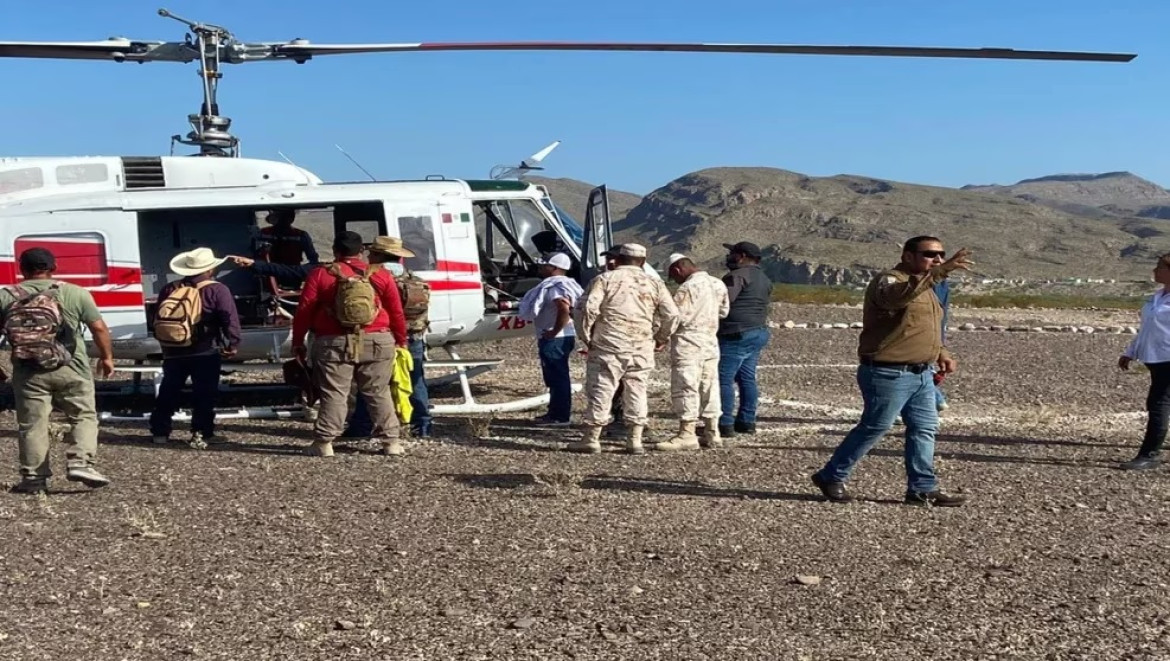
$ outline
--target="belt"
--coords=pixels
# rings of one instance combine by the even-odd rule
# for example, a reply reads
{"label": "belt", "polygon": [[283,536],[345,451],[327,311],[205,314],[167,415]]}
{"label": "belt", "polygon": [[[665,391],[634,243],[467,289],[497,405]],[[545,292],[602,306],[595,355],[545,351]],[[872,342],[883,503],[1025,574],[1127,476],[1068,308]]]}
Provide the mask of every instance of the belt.
{"label": "belt", "polygon": [[866,358],[860,358],[860,364],[868,366],[894,369],[919,374],[928,371],[931,367],[931,363],[914,363],[894,362],[878,361]]}

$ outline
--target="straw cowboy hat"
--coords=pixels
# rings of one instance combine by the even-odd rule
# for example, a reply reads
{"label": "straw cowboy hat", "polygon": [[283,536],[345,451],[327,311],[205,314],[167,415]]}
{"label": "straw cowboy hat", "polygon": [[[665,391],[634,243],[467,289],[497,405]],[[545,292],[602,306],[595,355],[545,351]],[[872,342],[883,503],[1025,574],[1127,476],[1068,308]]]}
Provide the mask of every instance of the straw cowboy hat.
{"label": "straw cowboy hat", "polygon": [[227,258],[217,258],[211,249],[202,247],[176,255],[170,262],[171,271],[182,276],[192,276],[202,274],[219,266],[225,262]]}
{"label": "straw cowboy hat", "polygon": [[401,238],[386,236],[377,236],[367,249],[371,252],[377,252],[405,258],[410,258],[416,256],[413,252],[405,248]]}

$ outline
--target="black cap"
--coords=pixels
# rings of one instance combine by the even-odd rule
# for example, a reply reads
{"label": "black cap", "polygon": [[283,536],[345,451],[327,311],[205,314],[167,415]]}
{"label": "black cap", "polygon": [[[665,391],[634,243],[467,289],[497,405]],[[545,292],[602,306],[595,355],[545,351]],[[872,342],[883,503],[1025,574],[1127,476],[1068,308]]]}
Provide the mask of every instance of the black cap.
{"label": "black cap", "polygon": [[601,253],[601,256],[606,257],[615,257],[619,255],[620,245],[614,245],[605,251]]}
{"label": "black cap", "polygon": [[352,231],[346,231],[337,235],[333,243],[332,247],[334,251],[344,256],[355,256],[360,254],[364,247],[361,235]]}
{"label": "black cap", "polygon": [[737,252],[756,259],[760,259],[762,256],[760,249],[756,244],[749,242],[739,242],[734,244],[722,244],[725,248],[732,252]]}
{"label": "black cap", "polygon": [[21,253],[19,261],[21,272],[28,273],[50,271],[55,270],[56,266],[55,256],[47,248],[38,247],[28,249]]}

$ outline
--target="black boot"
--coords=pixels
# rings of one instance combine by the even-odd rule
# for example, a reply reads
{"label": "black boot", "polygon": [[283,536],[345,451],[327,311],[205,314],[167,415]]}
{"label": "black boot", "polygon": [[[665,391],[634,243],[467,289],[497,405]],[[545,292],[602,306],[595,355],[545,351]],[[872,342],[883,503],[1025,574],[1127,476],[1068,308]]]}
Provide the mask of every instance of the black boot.
{"label": "black boot", "polygon": [[1161,465],[1160,452],[1154,453],[1140,453],[1133,460],[1120,464],[1119,468],[1122,470],[1151,470],[1156,468]]}

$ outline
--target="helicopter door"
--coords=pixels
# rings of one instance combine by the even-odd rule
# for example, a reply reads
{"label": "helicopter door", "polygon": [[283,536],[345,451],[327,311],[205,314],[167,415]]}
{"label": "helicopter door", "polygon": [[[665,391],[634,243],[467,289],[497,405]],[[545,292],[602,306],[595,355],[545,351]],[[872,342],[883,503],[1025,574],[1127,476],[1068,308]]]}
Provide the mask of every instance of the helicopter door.
{"label": "helicopter door", "polygon": [[609,208],[607,188],[603,185],[592,190],[589,195],[585,212],[580,281],[585,284],[604,269],[605,258],[602,254],[612,246],[613,239]]}

